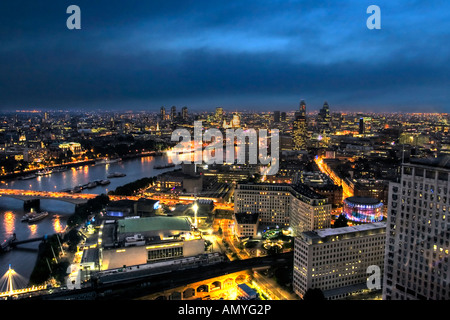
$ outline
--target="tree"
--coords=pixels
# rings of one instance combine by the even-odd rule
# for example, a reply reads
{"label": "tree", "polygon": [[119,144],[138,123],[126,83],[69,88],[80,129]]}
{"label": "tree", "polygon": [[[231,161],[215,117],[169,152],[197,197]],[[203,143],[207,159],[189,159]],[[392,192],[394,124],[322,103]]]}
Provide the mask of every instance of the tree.
{"label": "tree", "polygon": [[314,301],[320,301],[325,300],[325,297],[321,289],[317,288],[309,288],[306,292],[304,296],[303,295],[303,300]]}
{"label": "tree", "polygon": [[348,220],[344,214],[340,214],[339,216],[334,223],[334,228],[348,227]]}

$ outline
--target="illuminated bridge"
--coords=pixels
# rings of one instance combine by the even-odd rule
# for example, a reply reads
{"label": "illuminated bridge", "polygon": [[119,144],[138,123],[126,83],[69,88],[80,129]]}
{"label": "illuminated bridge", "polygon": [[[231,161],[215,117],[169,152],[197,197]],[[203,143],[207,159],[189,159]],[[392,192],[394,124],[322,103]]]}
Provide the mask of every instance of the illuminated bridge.
{"label": "illuminated bridge", "polygon": [[[24,279],[16,272],[9,266],[8,271],[4,274],[0,280],[1,283],[0,288],[0,298],[5,298],[22,295],[29,294],[33,292],[42,291],[47,289],[47,285],[38,286],[34,286],[27,288],[16,288],[15,283],[20,282],[24,283]],[[2,290],[6,290],[2,292]]]}
{"label": "illuminated bridge", "polygon": [[[0,197],[8,197],[26,201],[38,200],[43,199],[58,200],[68,202],[74,204],[85,204],[88,200],[96,198],[100,194],[68,193],[64,192],[42,191],[25,190],[15,189],[0,189]],[[141,197],[135,196],[113,196],[109,195],[110,201],[125,200],[123,199],[132,200],[137,200]]]}
{"label": "illuminated bridge", "polygon": [[46,199],[59,200],[67,202],[74,204],[81,204],[85,203],[89,200],[94,198],[99,195],[93,194],[73,194],[61,192],[41,191],[26,190],[12,189],[0,189],[0,197],[8,197],[26,201],[41,199]]}
{"label": "illuminated bridge", "polygon": [[[77,205],[86,203],[88,200],[96,198],[100,194],[73,193],[46,191],[23,190],[17,189],[0,189],[0,197],[9,197],[25,201],[25,202],[45,199],[65,201]],[[174,205],[177,203],[191,203],[195,201],[196,197],[181,197],[178,199],[174,199],[158,196],[145,197],[154,200],[159,200],[161,204]],[[130,196],[108,195],[108,196],[111,201],[126,200],[138,200],[143,197],[137,196]],[[224,209],[233,210],[233,204],[214,202],[216,209]]]}

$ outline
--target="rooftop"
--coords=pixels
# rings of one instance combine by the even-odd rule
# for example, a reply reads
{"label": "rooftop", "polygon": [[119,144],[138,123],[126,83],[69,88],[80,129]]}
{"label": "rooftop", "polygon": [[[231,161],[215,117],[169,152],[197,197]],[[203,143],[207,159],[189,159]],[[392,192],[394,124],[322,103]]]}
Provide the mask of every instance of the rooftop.
{"label": "rooftop", "polygon": [[450,157],[449,155],[445,155],[435,158],[420,158],[422,159],[415,158],[411,158],[409,164],[418,165],[428,166],[433,167],[448,169],[450,169]]}
{"label": "rooftop", "polygon": [[354,204],[365,205],[374,205],[380,203],[380,201],[379,200],[374,198],[364,197],[352,196],[354,197],[349,197],[344,200],[347,201],[348,201]]}
{"label": "rooftop", "polygon": [[138,233],[147,231],[170,230],[191,231],[191,224],[187,216],[186,217],[152,216],[154,217],[148,217],[136,219],[128,219],[118,220],[118,233]]}
{"label": "rooftop", "polygon": [[353,233],[364,232],[379,229],[386,228],[386,222],[375,222],[377,223],[360,224],[362,225],[344,227],[340,228],[333,228],[319,229],[311,231],[303,232],[306,237],[313,239],[318,239],[325,238],[331,236],[336,236],[340,235]]}
{"label": "rooftop", "polygon": [[299,194],[312,199],[322,199],[327,198],[317,193],[305,184],[299,183],[295,185],[293,184],[281,183],[277,184],[263,183],[254,183],[249,182],[245,183],[239,183],[237,187],[239,189],[261,190],[276,191],[282,190],[283,191],[289,191],[293,190]]}

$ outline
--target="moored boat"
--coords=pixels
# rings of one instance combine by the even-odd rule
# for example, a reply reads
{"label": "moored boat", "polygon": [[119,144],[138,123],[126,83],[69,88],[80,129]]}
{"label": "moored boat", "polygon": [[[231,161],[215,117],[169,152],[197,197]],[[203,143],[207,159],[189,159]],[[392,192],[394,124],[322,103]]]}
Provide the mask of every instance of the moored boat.
{"label": "moored boat", "polygon": [[38,176],[35,174],[29,174],[31,175],[22,176],[17,179],[21,180],[27,180],[36,178]]}
{"label": "moored boat", "polygon": [[87,188],[92,189],[90,188],[94,188],[98,185],[97,181],[92,181],[94,182],[90,182],[87,184]]}
{"label": "moored boat", "polygon": [[175,167],[175,164],[171,163],[171,164],[156,166],[155,165],[154,169],[162,169]]}
{"label": "moored boat", "polygon": [[21,219],[22,222],[26,222],[30,219],[29,218],[34,214],[30,212],[28,213],[26,213]]}
{"label": "moored boat", "polygon": [[115,173],[110,174],[106,177],[108,178],[112,178],[123,177],[127,175],[124,173],[115,172]]}
{"label": "moored boat", "polygon": [[42,212],[36,213],[32,213],[28,219],[28,223],[31,223],[39,221],[43,219],[49,215],[50,214],[46,211],[44,211]]}
{"label": "moored boat", "polygon": [[104,179],[106,180],[100,180],[99,184],[102,185],[106,185],[110,184],[110,180]]}

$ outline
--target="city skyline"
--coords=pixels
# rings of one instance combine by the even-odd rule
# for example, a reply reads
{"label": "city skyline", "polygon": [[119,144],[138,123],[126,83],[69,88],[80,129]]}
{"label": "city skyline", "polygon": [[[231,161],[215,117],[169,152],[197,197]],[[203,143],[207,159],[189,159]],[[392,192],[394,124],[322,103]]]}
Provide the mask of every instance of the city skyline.
{"label": "city skyline", "polygon": [[[181,315],[219,315],[221,310],[207,306],[209,300],[235,301],[230,312],[226,303],[221,315],[264,314],[249,307],[263,307],[266,314],[284,314],[271,309],[271,300],[310,301],[339,300],[450,300],[450,114],[449,97],[450,79],[450,2],[442,0],[418,1],[303,0],[217,1],[67,0],[38,2],[5,0],[0,5],[0,300],[153,300],[158,308]],[[163,300],[180,301],[184,306],[163,307]],[[204,306],[189,306],[201,299]]]}
{"label": "city skyline", "polygon": [[[157,112],[161,106],[186,106],[194,112],[221,106],[226,110],[283,111],[295,110],[300,100],[305,99],[309,111],[319,110],[327,100],[331,110],[359,111],[448,112],[449,58],[447,9],[449,4],[443,1],[419,2],[405,4],[380,1],[376,3],[381,9],[381,30],[369,30],[366,25],[368,3],[355,2],[317,4],[311,1],[280,3],[269,1],[254,3],[233,1],[225,3],[197,1],[193,3],[173,1],[161,3],[123,2],[90,2],[80,0],[75,3],[65,1],[48,4],[32,4],[8,1],[0,5],[2,17],[0,38],[3,44],[0,56],[4,62],[0,68],[0,110],[39,109],[62,109],[145,110]],[[68,30],[66,9],[73,3],[81,8],[81,30]]]}

